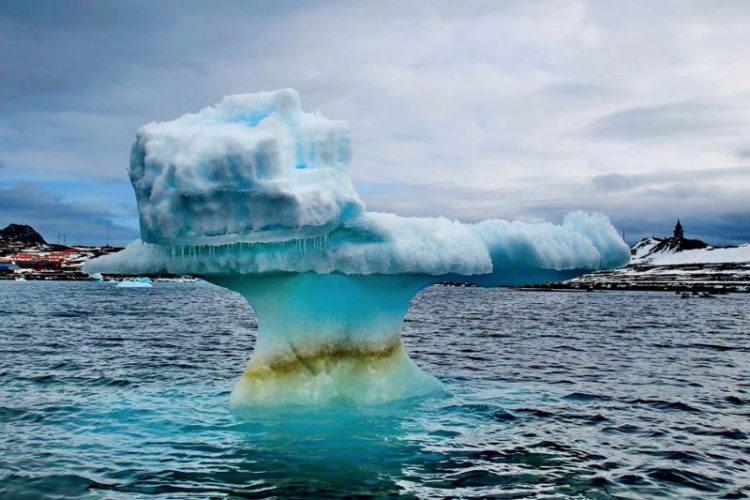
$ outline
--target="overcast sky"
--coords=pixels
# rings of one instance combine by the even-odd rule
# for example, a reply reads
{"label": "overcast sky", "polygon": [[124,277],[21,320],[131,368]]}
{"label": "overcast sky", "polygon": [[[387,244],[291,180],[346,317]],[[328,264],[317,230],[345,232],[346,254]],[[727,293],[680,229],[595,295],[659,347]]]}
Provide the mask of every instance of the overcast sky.
{"label": "overcast sky", "polygon": [[304,109],[350,122],[354,155],[350,172],[369,209],[407,215],[445,215],[467,221],[493,217],[559,221],[568,210],[581,209],[606,213],[631,242],[642,235],[670,233],[676,217],[681,217],[688,235],[719,244],[750,241],[750,2],[631,1],[465,2],[135,2],[0,1],[0,226],[13,222],[33,224],[52,242],[60,230],[71,243],[101,243],[110,224],[112,243],[123,244],[138,236],[135,201],[125,172],[135,129],[149,121],[170,119],[213,103],[228,94],[293,87],[300,92]]}

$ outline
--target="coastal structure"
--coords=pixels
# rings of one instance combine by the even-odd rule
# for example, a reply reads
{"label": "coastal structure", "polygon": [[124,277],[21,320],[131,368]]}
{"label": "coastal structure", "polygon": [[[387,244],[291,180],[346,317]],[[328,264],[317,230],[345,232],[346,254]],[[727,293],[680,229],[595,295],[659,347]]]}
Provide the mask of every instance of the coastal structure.
{"label": "coastal structure", "polygon": [[679,218],[678,217],[673,233],[673,238],[677,239],[678,240],[682,240],[684,237],[684,232]]}
{"label": "coastal structure", "polygon": [[654,236],[641,239],[631,249],[631,258],[628,265],[618,269],[593,272],[561,283],[544,284],[539,288],[552,289],[615,289],[693,292],[735,292],[746,293],[750,288],[750,243],[737,246],[714,247],[701,240],[685,238],[684,229],[679,218],[671,237],[659,238]]}
{"label": "coastal structure", "polygon": [[122,248],[106,247],[69,246],[55,244],[49,244],[32,226],[20,224],[11,224],[0,231],[0,279],[12,279],[21,274],[27,279],[52,280],[84,280],[89,278],[81,269],[82,265],[87,261],[102,255],[119,251]]}

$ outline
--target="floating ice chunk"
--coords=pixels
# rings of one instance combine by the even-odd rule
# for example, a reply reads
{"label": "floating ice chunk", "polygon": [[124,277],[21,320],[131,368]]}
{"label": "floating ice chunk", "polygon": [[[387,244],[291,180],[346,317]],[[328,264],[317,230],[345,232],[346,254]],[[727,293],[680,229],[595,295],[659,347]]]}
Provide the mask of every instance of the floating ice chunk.
{"label": "floating ice chunk", "polygon": [[147,278],[148,282],[143,279],[127,279],[122,281],[116,285],[116,288],[151,288],[152,286],[151,281]]}

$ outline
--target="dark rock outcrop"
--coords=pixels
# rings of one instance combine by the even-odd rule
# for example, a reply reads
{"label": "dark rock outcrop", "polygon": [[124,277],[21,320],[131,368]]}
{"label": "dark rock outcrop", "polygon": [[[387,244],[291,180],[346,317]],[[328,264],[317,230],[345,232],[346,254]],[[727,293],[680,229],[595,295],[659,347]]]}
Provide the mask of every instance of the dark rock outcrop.
{"label": "dark rock outcrop", "polygon": [[15,224],[11,224],[0,231],[0,242],[7,243],[14,242],[26,245],[45,245],[47,244],[43,237],[32,227],[28,225]]}

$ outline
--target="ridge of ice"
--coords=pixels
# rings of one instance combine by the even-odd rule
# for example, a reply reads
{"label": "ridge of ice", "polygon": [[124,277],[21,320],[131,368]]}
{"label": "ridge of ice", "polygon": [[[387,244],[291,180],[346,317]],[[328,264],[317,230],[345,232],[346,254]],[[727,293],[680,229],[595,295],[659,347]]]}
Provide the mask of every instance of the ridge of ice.
{"label": "ridge of ice", "polygon": [[532,224],[494,219],[472,225],[441,218],[404,218],[391,214],[367,213],[324,236],[271,243],[237,243],[218,245],[161,245],[134,241],[123,251],[101,257],[86,264],[86,271],[125,274],[251,274],[275,272],[301,272],[361,274],[388,274],[415,273],[433,275],[488,275],[488,279],[481,283],[486,286],[525,283],[513,272],[523,271],[533,283],[539,281],[529,270],[574,271],[580,272],[617,266],[627,258],[627,249],[619,245],[617,233],[605,216],[576,212],[566,216],[562,225]]}

